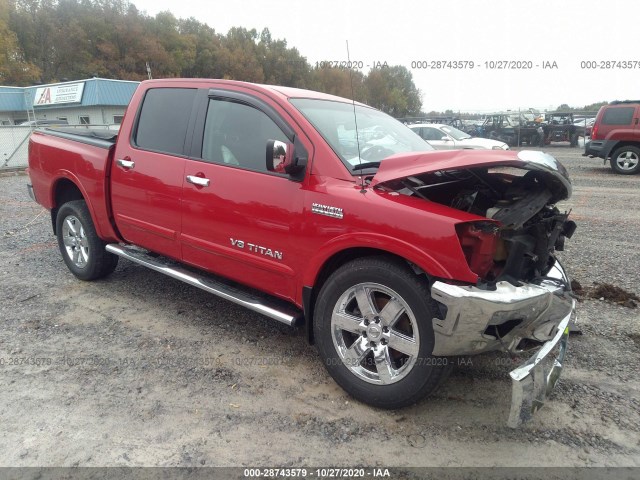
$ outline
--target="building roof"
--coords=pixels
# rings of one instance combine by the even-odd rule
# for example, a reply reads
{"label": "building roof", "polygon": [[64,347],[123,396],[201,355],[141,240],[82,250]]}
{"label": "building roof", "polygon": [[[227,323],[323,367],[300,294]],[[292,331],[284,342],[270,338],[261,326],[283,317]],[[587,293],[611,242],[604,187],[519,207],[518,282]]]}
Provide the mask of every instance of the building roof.
{"label": "building roof", "polygon": [[22,111],[26,110],[25,95],[25,89],[20,87],[0,87],[0,111]]}
{"label": "building roof", "polygon": [[[0,111],[25,111],[32,106],[39,111],[51,108],[86,106],[127,106],[139,82],[96,78],[27,87],[0,87]],[[72,86],[77,84],[83,84],[83,89],[80,101],[42,105],[34,105],[34,100],[37,92],[48,87],[60,88],[66,86]]]}

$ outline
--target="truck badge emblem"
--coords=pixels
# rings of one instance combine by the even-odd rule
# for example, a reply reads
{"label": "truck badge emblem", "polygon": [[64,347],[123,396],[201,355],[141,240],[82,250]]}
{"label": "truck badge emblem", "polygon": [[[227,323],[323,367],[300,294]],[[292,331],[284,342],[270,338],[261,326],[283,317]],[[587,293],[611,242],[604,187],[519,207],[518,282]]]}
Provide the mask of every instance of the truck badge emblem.
{"label": "truck badge emblem", "polygon": [[338,207],[329,206],[321,204],[316,203],[312,203],[312,213],[323,215],[339,219],[343,219],[343,209]]}

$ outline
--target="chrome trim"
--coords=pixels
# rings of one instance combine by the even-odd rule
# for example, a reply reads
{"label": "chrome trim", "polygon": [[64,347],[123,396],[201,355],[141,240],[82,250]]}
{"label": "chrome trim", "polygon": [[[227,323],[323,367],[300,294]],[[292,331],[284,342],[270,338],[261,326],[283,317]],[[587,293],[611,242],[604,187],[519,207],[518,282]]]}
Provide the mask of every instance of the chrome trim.
{"label": "chrome trim", "polygon": [[312,203],[312,207],[311,209],[312,213],[323,215],[339,219],[343,219],[343,210],[342,208],[325,205],[316,203]]}
{"label": "chrome trim", "polygon": [[632,151],[627,150],[624,154],[623,158],[622,154],[613,159],[618,166],[620,170],[626,171],[630,171],[635,169],[640,161],[638,155]]}
{"label": "chrome trim", "polygon": [[121,159],[117,159],[116,161],[117,165],[126,169],[133,169],[135,165],[135,162],[130,160]]}
{"label": "chrome trim", "polygon": [[[371,384],[386,385],[395,383],[405,378],[411,371],[418,360],[420,341],[417,319],[410,307],[400,295],[386,286],[375,283],[360,283],[352,286],[345,290],[334,306],[331,319],[331,328],[334,347],[344,366],[359,379]],[[410,326],[411,333],[397,328],[401,321],[406,321]],[[375,297],[381,294],[388,300],[381,309]],[[369,363],[373,359],[373,366]]]}
{"label": "chrome trim", "polygon": [[302,314],[293,307],[271,306],[267,304],[268,299],[259,298],[249,292],[245,292],[206,276],[198,274],[176,266],[170,266],[162,261],[161,257],[153,257],[134,247],[129,247],[117,244],[107,244],[106,250],[112,253],[196,287],[251,310],[291,326],[295,326],[302,318]]}
{"label": "chrome trim", "polygon": [[187,175],[185,180],[189,183],[199,186],[203,187],[207,187],[211,184],[209,179],[196,176],[192,175]]}
{"label": "chrome trim", "polygon": [[[448,307],[445,319],[434,318],[433,322],[435,341],[433,355],[441,356],[475,354],[497,350],[506,350],[514,352],[522,339],[529,338],[538,341],[546,341],[550,339],[551,334],[542,332],[551,332],[554,326],[560,323],[573,308],[573,299],[567,287],[568,279],[560,264],[556,262],[547,277],[536,283],[525,284],[517,287],[507,282],[498,282],[493,290],[485,290],[472,286],[459,286],[436,281],[431,288],[432,298]],[[511,320],[520,320],[519,324],[500,338],[483,333],[492,325],[497,326]]]}
{"label": "chrome trim", "polygon": [[[569,279],[560,263],[556,262],[546,276],[536,282],[517,286],[504,282],[498,282],[493,290],[485,290],[472,286],[456,286],[437,281],[433,285],[431,291],[433,298],[448,308],[444,319],[433,319],[435,342],[433,354],[439,356],[474,354],[490,351],[504,351],[517,352],[521,341],[526,338],[543,344],[531,358],[510,373],[512,380],[512,394],[511,409],[507,425],[513,428],[530,419],[534,413],[543,406],[547,395],[554,387],[560,375],[565,357],[570,326],[575,315],[576,303],[571,294]],[[486,333],[489,326],[499,326],[514,319],[520,322],[499,337]],[[549,369],[545,366],[547,358],[559,344],[559,353]]]}
{"label": "chrome trim", "polygon": [[62,222],[62,232],[61,232],[63,244],[68,257],[76,267],[82,269],[86,267],[90,258],[90,251],[89,240],[82,223],[75,215],[67,215]]}
{"label": "chrome trim", "polygon": [[[574,300],[571,312],[563,319],[557,327],[555,337],[544,344],[540,350],[526,362],[509,373],[512,380],[512,395],[511,408],[507,425],[512,428],[516,428],[531,418],[544,404],[546,398],[555,386],[561,374],[567,349],[569,332],[569,325],[576,305]],[[545,361],[553,349],[559,345],[559,352],[557,358],[553,362],[550,369],[546,368]]]}

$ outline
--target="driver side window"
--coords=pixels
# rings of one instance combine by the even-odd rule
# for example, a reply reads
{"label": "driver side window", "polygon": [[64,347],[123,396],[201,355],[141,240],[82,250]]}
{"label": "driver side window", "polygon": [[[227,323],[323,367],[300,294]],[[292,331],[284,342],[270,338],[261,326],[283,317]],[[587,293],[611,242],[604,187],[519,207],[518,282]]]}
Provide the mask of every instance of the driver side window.
{"label": "driver side window", "polygon": [[251,106],[236,101],[223,99],[210,99],[206,118],[201,156],[203,160],[215,163],[237,166],[251,170],[263,172],[267,172],[265,160],[267,140],[279,140],[283,142],[288,142],[287,137],[273,121],[263,112]]}

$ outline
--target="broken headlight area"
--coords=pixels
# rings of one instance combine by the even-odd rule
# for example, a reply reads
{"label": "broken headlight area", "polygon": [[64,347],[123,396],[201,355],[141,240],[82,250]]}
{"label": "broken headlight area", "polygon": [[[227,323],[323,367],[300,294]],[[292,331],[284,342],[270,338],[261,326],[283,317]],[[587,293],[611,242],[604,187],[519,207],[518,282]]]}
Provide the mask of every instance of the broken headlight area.
{"label": "broken headlight area", "polygon": [[554,263],[553,253],[564,248],[565,239],[572,236],[576,228],[576,224],[568,219],[569,213],[560,211],[554,203],[569,196],[567,185],[559,180],[558,175],[544,171],[510,167],[493,167],[429,172],[401,179],[390,186],[400,193],[415,196],[484,218],[480,220],[461,223],[455,228],[469,267],[489,289],[498,281],[507,281],[515,285],[546,276]]}

